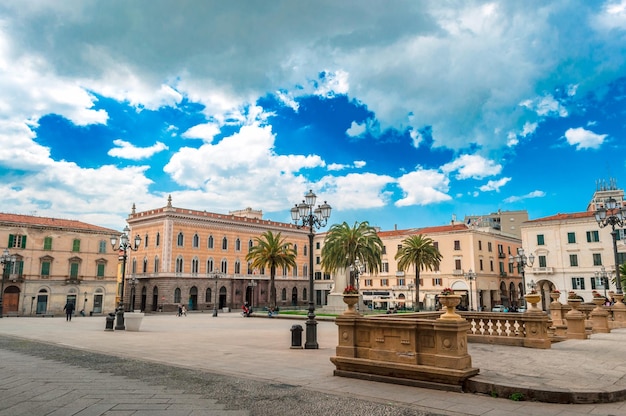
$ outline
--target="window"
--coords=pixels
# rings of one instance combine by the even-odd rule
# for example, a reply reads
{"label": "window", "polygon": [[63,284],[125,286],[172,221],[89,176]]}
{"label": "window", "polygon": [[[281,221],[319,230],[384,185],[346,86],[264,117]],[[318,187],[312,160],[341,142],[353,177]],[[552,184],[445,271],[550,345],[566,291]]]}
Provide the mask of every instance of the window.
{"label": "window", "polygon": [[146,232],[144,239],[144,247],[146,247],[147,248],[149,244],[149,237],[147,233]]}
{"label": "window", "polygon": [[136,259],[133,258],[132,260],[131,267],[131,272],[132,274],[136,274],[137,270],[137,263]]}
{"label": "window", "polygon": [[228,248],[228,239],[225,237],[223,237],[222,242],[222,250],[227,250]]}
{"label": "window", "polygon": [[307,245],[304,245],[303,255],[306,256],[308,256],[308,249]]}
{"label": "window", "polygon": [[98,263],[97,266],[97,277],[102,278],[104,277],[105,273],[105,264],[103,263]]}
{"label": "window", "polygon": [[387,262],[382,262],[381,268],[381,272],[384,273],[388,273],[389,271],[389,263]]}
{"label": "window", "polygon": [[199,248],[199,241],[200,239],[197,233],[193,235],[192,247],[195,248]]}
{"label": "window", "polygon": [[154,273],[158,273],[159,271],[159,260],[158,256],[155,256],[154,261]]}
{"label": "window", "polygon": [[460,240],[454,240],[454,250],[459,250],[461,249],[460,244]]}
{"label": "window", "polygon": [[50,275],[50,271],[52,260],[53,259],[43,259],[41,263],[41,273],[40,273],[42,278],[48,278]]}
{"label": "window", "polygon": [[191,266],[191,270],[192,274],[197,274],[199,269],[199,262],[198,258],[193,258],[192,261]]}
{"label": "window", "polygon": [[433,244],[434,248],[438,250],[439,246],[438,242],[437,241],[433,241]]}
{"label": "window", "polygon": [[176,260],[175,265],[175,272],[178,273],[182,273],[184,269],[184,264],[183,259],[182,257],[178,257]]}
{"label": "window", "polygon": [[160,245],[160,234],[161,233],[157,232],[156,239],[156,247],[159,247]]}
{"label": "window", "polygon": [[303,265],[303,275],[308,277],[309,276],[308,265],[304,264],[306,265]]}
{"label": "window", "polygon": [[282,270],[282,276],[284,277],[288,276],[288,269],[287,267],[283,267]]}
{"label": "window", "polygon": [[388,286],[388,279],[381,279],[381,286],[384,287]]}
{"label": "window", "polygon": [[241,264],[239,260],[236,260],[234,266],[234,273],[236,274],[240,274],[241,272]]}
{"label": "window", "polygon": [[575,290],[583,290],[585,289],[585,285],[584,278],[582,277],[572,277],[572,289]]}
{"label": "window", "polygon": [[286,301],[287,299],[287,292],[285,288],[284,287],[281,291],[281,299],[282,301]]}
{"label": "window", "polygon": [[547,259],[545,255],[540,255],[539,257],[538,255],[539,267],[541,268],[545,268],[547,265]]}
{"label": "window", "polygon": [[578,267],[578,259],[576,254],[572,254],[569,256],[570,260],[570,266],[573,267]]}
{"label": "window", "polygon": [[208,303],[212,303],[212,292],[210,288],[207,288],[207,289],[205,293],[205,302]]}
{"label": "window", "polygon": [[432,285],[435,286],[441,286],[443,285],[442,280],[442,278],[433,278],[432,281]]}
{"label": "window", "polygon": [[386,246],[383,245],[381,254],[386,254]]}
{"label": "window", "polygon": [[148,259],[146,258],[143,259],[142,273],[147,273],[148,265]]}
{"label": "window", "polygon": [[609,287],[608,282],[608,278],[596,277],[592,277],[591,280],[591,288],[592,290],[601,289],[608,289]]}
{"label": "window", "polygon": [[314,275],[314,280],[320,280],[322,279],[322,275],[321,272],[315,272]]}
{"label": "window", "polygon": [[250,260],[247,264],[247,274],[253,274],[252,263]]}
{"label": "window", "polygon": [[407,283],[405,283],[405,279],[404,278],[401,278],[397,279],[397,281],[399,286],[403,286]]}
{"label": "window", "polygon": [[513,274],[514,270],[514,266],[513,263],[509,263],[508,266],[508,270],[509,274]]}
{"label": "window", "polygon": [[596,266],[600,266],[602,265],[602,261],[601,254],[599,253],[593,253],[593,265]]}
{"label": "window", "polygon": [[479,251],[482,251],[482,242],[480,239],[478,242],[478,247]]}
{"label": "window", "polygon": [[402,244],[398,244],[397,247],[397,249],[398,251],[402,250]]}
{"label": "window", "polygon": [[372,279],[365,279],[364,283],[366,287],[367,286],[372,286]]}
{"label": "window", "polygon": [[208,249],[213,249],[214,247],[214,240],[213,236],[209,236],[207,244]]}
{"label": "window", "polygon": [[179,232],[177,238],[177,246],[179,247],[183,247],[184,245],[184,236],[182,232]]}
{"label": "window", "polygon": [[52,237],[45,237],[44,240],[44,250],[52,250]]}
{"label": "window", "polygon": [[490,271],[492,272],[494,271],[494,267],[493,262],[494,261],[490,260]]}
{"label": "window", "polygon": [[488,242],[488,252],[492,252],[492,243],[490,242]]}
{"label": "window", "polygon": [[80,241],[79,239],[75,239],[73,240],[72,251],[75,252],[79,252],[80,250]]}
{"label": "window", "polygon": [[537,245],[545,245],[545,241],[544,236],[543,234],[538,234],[537,237]]}
{"label": "window", "polygon": [[483,271],[484,269],[483,263],[483,259],[479,259],[479,267],[480,271]]}
{"label": "window", "polygon": [[181,292],[180,288],[176,288],[175,290],[174,297],[174,303],[181,303]]}
{"label": "window", "polygon": [[79,267],[79,263],[77,262],[73,262],[71,263],[70,264],[70,279],[78,279]]}
{"label": "window", "polygon": [[211,258],[207,260],[207,273],[208,273],[214,270],[214,263],[212,258]]}
{"label": "window", "polygon": [[319,250],[320,248],[320,242],[318,242],[320,241],[316,242],[316,250]]}
{"label": "window", "polygon": [[241,241],[238,237],[235,242],[235,251],[241,251]]}
{"label": "window", "polygon": [[317,265],[321,264],[321,258],[320,256],[316,256],[316,263]]}
{"label": "window", "polygon": [[15,235],[11,234],[10,236],[9,234],[9,239],[8,248],[25,248],[26,246],[26,236],[22,235]]}
{"label": "window", "polygon": [[455,270],[462,270],[461,259],[455,259]]}
{"label": "window", "polygon": [[586,232],[587,242],[599,242],[599,232],[596,230],[592,231],[588,231]]}
{"label": "window", "polygon": [[308,289],[304,288],[302,294],[303,292],[303,300],[306,300],[304,301],[308,300],[307,294],[307,290]]}
{"label": "window", "polygon": [[294,254],[297,256],[298,254],[298,245],[296,244],[293,245]]}
{"label": "window", "polygon": [[573,244],[576,243],[576,237],[574,232],[568,232],[567,235],[568,242],[569,244]]}
{"label": "window", "polygon": [[504,262],[499,262],[499,271],[501,276],[503,276],[505,275],[505,271]]}
{"label": "window", "polygon": [[221,261],[221,267],[220,272],[226,274],[228,271],[228,263],[225,259]]}
{"label": "window", "polygon": [[504,252],[503,245],[501,244],[499,244],[497,245],[498,251],[499,254],[503,254]]}

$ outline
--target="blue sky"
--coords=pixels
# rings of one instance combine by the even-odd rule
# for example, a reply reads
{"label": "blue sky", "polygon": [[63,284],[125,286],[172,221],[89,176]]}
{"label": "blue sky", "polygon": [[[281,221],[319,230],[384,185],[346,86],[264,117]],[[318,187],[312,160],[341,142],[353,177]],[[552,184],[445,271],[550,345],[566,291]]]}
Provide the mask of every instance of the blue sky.
{"label": "blue sky", "polygon": [[526,208],[531,218],[585,210],[599,180],[615,179],[619,187],[626,187],[626,0],[610,1],[366,1],[168,1],[162,0],[108,1],[36,1],[0,3],[0,169],[3,212],[70,218],[121,230],[133,203],[140,211],[164,206],[171,193],[174,206],[225,213],[248,207],[262,210],[266,219],[290,222],[289,210],[310,188],[333,207],[330,223],[366,221],[385,230],[446,224],[455,217]]}

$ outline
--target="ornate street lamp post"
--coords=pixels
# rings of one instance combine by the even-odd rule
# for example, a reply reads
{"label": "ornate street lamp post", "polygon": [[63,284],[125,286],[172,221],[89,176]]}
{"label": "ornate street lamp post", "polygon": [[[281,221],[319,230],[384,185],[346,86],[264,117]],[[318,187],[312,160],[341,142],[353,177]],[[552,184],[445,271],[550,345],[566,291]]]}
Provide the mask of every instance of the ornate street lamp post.
{"label": "ornate street lamp post", "polygon": [[326,225],[331,212],[331,206],[324,201],[324,204],[315,208],[316,196],[311,189],[305,196],[305,200],[291,209],[291,216],[294,223],[298,228],[309,226],[309,301],[308,318],[306,322],[306,336],[305,349],[318,349],[319,347],[317,340],[317,323],[315,318],[314,293],[313,249],[313,241],[315,228],[321,228]]}
{"label": "ornate street lamp post", "polygon": [[602,266],[600,271],[593,272],[596,278],[597,281],[599,279],[601,283],[604,290],[604,295],[605,299],[607,298],[607,294],[608,280],[609,274],[606,270],[604,266]]}
{"label": "ornate street lamp post", "polygon": [[141,237],[137,234],[134,240],[134,246],[132,246],[129,240],[128,234],[130,230],[127,224],[124,229],[123,232],[119,237],[119,246],[118,244],[118,236],[112,236],[110,240],[113,250],[122,251],[122,267],[121,278],[120,299],[116,314],[117,318],[115,330],[125,330],[124,319],[124,296],[125,276],[127,256],[128,250],[137,251],[141,242]]}
{"label": "ornate street lamp post", "polygon": [[131,284],[131,297],[130,301],[131,305],[130,310],[133,311],[135,310],[136,290],[136,286],[138,282],[138,278],[134,276],[129,279],[129,283]]}
{"label": "ornate street lamp post", "polygon": [[532,253],[527,257],[523,248],[519,247],[517,250],[517,256],[509,255],[509,263],[512,264],[517,263],[517,267],[518,271],[521,275],[522,279],[522,291],[520,299],[524,297],[526,284],[525,281],[525,267],[532,267],[535,259],[534,255]]}
{"label": "ornate street lamp post", "polygon": [[257,282],[253,279],[248,283],[248,287],[250,287],[251,288],[250,293],[250,302],[251,300],[250,306],[250,310],[251,308],[251,311],[254,306],[254,295],[255,287],[257,286]]}
{"label": "ornate street lamp post", "polygon": [[3,315],[3,304],[4,282],[8,270],[10,273],[10,269],[11,268],[7,269],[7,264],[12,263],[16,261],[16,256],[10,254],[8,249],[5,249],[1,257],[0,258],[0,262],[3,266],[2,278],[0,285],[0,319]]}
{"label": "ornate street lamp post", "polygon": [[218,315],[218,302],[219,298],[218,289],[218,282],[221,275],[221,273],[218,269],[214,269],[211,273],[211,277],[215,280],[215,286],[214,305],[212,317],[217,317]]}
{"label": "ornate street lamp post", "polygon": [[465,274],[465,278],[469,281],[470,286],[469,299],[469,303],[470,311],[473,311],[473,305],[472,301],[473,293],[472,283],[476,278],[476,273],[471,270],[473,269],[471,269]]}
{"label": "ornate street lamp post", "polygon": [[626,208],[622,205],[618,206],[617,202],[614,198],[610,198],[605,201],[605,206],[597,209],[595,213],[595,218],[600,228],[603,228],[610,224],[612,229],[613,255],[614,253],[616,292],[618,294],[623,294],[619,267],[617,246],[616,227],[623,228],[625,223],[626,213]]}
{"label": "ornate street lamp post", "polygon": [[411,310],[414,311],[415,311],[414,305],[414,301],[412,297],[412,293],[415,286],[414,283],[409,283],[408,286],[410,292],[411,306]]}
{"label": "ornate street lamp post", "polygon": [[[350,265],[350,274],[354,279],[354,285],[357,290],[361,289],[360,288],[359,280],[359,276],[363,273],[365,269],[365,265],[361,263],[359,258],[357,256],[353,264]],[[359,302],[358,304],[357,302],[357,310],[359,310]]]}

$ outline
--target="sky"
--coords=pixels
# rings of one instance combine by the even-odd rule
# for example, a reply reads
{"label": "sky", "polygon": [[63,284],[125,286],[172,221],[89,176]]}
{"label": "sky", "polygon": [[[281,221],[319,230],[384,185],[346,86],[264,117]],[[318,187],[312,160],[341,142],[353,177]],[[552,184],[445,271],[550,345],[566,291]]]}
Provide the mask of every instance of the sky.
{"label": "sky", "polygon": [[333,208],[328,224],[366,222],[385,230],[442,225],[467,216],[510,210],[527,210],[531,219],[563,213],[584,211],[598,185],[614,180],[620,188],[626,187],[626,0],[593,1],[553,0],[549,1],[291,0],[133,0],[1,1],[0,7],[0,211],[77,220],[121,230],[134,203],[138,212],[166,206],[169,194],[175,207],[223,213],[246,208],[262,210],[265,219],[291,223],[290,210],[310,189]]}

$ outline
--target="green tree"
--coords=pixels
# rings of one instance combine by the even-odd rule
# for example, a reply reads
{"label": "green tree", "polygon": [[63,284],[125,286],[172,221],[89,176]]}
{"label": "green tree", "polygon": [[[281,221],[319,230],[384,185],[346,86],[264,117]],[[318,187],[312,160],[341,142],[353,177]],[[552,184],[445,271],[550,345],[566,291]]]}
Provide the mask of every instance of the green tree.
{"label": "green tree", "polygon": [[398,270],[408,271],[411,266],[415,267],[415,280],[416,296],[414,302],[414,310],[416,305],[419,312],[419,298],[420,276],[420,271],[428,269],[432,271],[434,268],[439,266],[442,256],[432,239],[420,234],[415,234],[404,239],[395,257],[398,262]]}
{"label": "green tree", "polygon": [[282,267],[288,270],[296,267],[296,254],[290,242],[286,242],[279,231],[276,235],[270,231],[266,231],[259,237],[255,237],[256,244],[251,247],[246,257],[246,261],[250,261],[253,268],[269,268],[270,272],[270,308],[276,308],[276,298],[275,277],[277,268]]}
{"label": "green tree", "polygon": [[[327,233],[322,251],[322,260],[321,265],[323,270],[327,272],[332,273],[342,269],[348,269],[358,258],[360,263],[365,264],[368,272],[375,274],[379,272],[381,265],[381,259],[383,244],[374,227],[370,226],[368,222],[365,221],[360,223],[356,222],[353,227],[350,227],[347,222],[333,225]],[[350,284],[354,285],[354,277],[351,273],[350,280]]]}

